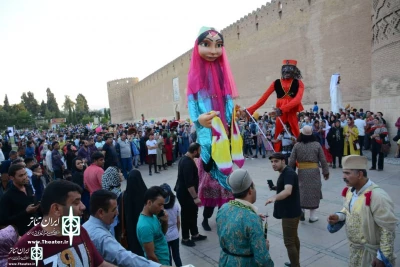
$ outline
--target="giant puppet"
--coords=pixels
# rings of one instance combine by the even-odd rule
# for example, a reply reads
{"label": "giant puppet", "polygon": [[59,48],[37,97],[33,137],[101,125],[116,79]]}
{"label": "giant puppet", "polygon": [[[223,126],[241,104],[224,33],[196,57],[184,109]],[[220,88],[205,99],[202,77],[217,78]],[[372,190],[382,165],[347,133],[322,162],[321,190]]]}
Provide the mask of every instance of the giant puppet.
{"label": "giant puppet", "polygon": [[[278,117],[276,121],[275,132],[275,140],[284,129],[284,124],[288,123],[294,136],[298,137],[300,133],[297,116],[297,113],[304,109],[301,103],[304,91],[304,85],[301,80],[302,76],[300,71],[297,67],[297,60],[284,60],[281,72],[282,72],[282,77],[272,82],[267,90],[255,104],[246,109],[249,114],[253,114],[256,110],[264,104],[272,93],[275,92],[277,96],[275,112]],[[280,151],[280,142],[275,145],[275,151]]]}
{"label": "giant puppet", "polygon": [[187,100],[190,117],[196,126],[197,136],[197,141],[201,146],[200,158],[197,162],[200,177],[199,196],[204,206],[204,220],[202,224],[205,230],[211,230],[208,224],[208,220],[211,216],[216,206],[221,206],[233,198],[230,188],[226,181],[227,177],[232,171],[232,162],[241,167],[244,162],[242,150],[242,141],[235,117],[236,111],[233,99],[238,95],[225,50],[223,36],[213,28],[207,27],[202,27],[195,42],[191,59],[188,77],[187,94]]}

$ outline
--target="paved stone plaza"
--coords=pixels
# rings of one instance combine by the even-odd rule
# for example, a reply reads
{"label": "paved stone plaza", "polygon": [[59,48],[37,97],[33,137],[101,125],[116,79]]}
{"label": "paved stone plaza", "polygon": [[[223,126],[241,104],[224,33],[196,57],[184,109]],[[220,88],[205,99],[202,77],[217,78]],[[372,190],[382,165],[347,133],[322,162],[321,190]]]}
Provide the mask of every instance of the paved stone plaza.
{"label": "paved stone plaza", "polygon": [[[323,186],[322,192],[324,197],[318,210],[319,221],[312,224],[308,223],[309,212],[306,213],[306,221],[299,224],[299,236],[301,243],[301,266],[328,267],[347,266],[348,256],[348,245],[344,228],[335,234],[330,234],[326,229],[327,224],[326,219],[327,215],[341,209],[342,205],[341,192],[345,185],[342,180],[341,169],[331,169],[330,180],[322,182]],[[271,179],[276,183],[278,173],[273,171],[268,160],[259,158],[252,160],[247,160],[244,167],[249,171],[255,183],[258,195],[256,204],[260,213],[270,213],[268,238],[270,242],[270,250],[271,256],[276,266],[283,266],[288,259],[282,236],[281,221],[272,218],[273,205],[264,206],[266,199],[273,195],[267,184],[267,179]],[[193,249],[181,245],[181,257],[184,264],[192,264],[197,267],[218,266],[220,250],[215,222],[216,210],[210,222],[213,232],[204,232],[201,226],[202,216],[202,210],[200,208],[198,222],[200,233],[209,236],[206,241],[198,242]],[[375,182],[388,192],[395,204],[396,217],[400,218],[400,166],[386,164],[383,172],[369,171],[368,176]],[[167,170],[152,176],[148,176],[148,165],[140,167],[144,180],[148,187],[166,182],[173,188],[175,184],[177,175],[177,164]],[[396,230],[395,251],[400,262],[400,228],[398,223]]]}

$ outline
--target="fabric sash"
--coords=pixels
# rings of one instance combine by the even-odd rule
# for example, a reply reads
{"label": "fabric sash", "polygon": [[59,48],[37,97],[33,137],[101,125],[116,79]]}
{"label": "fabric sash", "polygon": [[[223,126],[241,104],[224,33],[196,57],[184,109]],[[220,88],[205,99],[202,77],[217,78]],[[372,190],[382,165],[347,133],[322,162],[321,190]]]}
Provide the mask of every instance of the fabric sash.
{"label": "fabric sash", "polygon": [[232,159],[235,164],[240,168],[242,168],[244,164],[245,161],[243,153],[243,141],[236,118],[236,109],[235,107],[232,113],[231,126],[231,147]]}
{"label": "fabric sash", "polygon": [[231,256],[240,257],[245,257],[249,258],[254,257],[254,254],[242,255],[237,254],[229,252],[226,248],[222,248],[223,252]]}
{"label": "fabric sash", "polygon": [[297,167],[300,169],[314,169],[318,168],[318,163],[310,162],[298,162],[299,166]]}
{"label": "fabric sash", "polygon": [[[233,169],[233,165],[232,160],[240,169],[244,163],[244,158],[242,150],[243,141],[241,136],[238,130],[238,126],[235,119],[235,111],[234,109],[232,117],[231,138],[231,142],[230,142],[221,119],[216,115],[212,120],[212,134],[211,155],[218,168],[223,174],[228,175],[232,173]],[[213,113],[216,111],[212,111],[209,113]],[[232,149],[232,157],[231,154],[231,147]]]}

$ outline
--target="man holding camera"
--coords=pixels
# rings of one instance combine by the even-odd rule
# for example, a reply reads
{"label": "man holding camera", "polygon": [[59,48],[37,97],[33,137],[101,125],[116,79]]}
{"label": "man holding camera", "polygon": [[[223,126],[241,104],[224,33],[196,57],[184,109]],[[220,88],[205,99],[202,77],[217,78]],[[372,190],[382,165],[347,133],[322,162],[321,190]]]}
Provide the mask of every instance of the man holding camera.
{"label": "man holding camera", "polygon": [[285,246],[287,250],[290,263],[285,263],[285,266],[298,267],[300,266],[299,260],[300,250],[300,242],[298,236],[298,227],[301,214],[299,184],[297,174],[293,169],[285,164],[285,155],[281,153],[274,153],[269,158],[274,170],[280,173],[276,186],[273,185],[272,180],[268,182],[271,190],[276,190],[277,194],[267,200],[266,204],[275,203],[273,216],[278,219],[282,219],[283,238]]}

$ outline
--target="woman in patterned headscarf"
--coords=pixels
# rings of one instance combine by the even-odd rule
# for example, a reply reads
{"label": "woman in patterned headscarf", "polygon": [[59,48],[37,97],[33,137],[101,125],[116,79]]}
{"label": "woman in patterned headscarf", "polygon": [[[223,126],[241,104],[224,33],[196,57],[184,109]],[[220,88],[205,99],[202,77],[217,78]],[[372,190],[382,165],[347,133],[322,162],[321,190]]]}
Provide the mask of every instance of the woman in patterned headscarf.
{"label": "woman in patterned headscarf", "polygon": [[344,142],[343,128],[342,128],[339,120],[336,120],[332,125],[331,129],[329,131],[327,136],[327,140],[329,145],[329,151],[332,156],[333,168],[336,168],[336,158],[338,158],[338,160],[339,168],[343,168],[341,163],[343,154]]}
{"label": "woman in patterned headscarf", "polygon": [[374,129],[373,133],[371,136],[371,140],[372,162],[372,166],[369,170],[376,170],[377,156],[378,158],[378,171],[382,171],[384,166],[384,154],[382,151],[382,145],[388,133],[388,131],[380,117],[376,117],[373,121],[375,125],[371,128]]}
{"label": "woman in patterned headscarf", "polygon": [[118,167],[116,166],[111,166],[107,168],[102,177],[102,188],[106,190],[110,191],[114,193],[119,197],[121,193],[121,182],[123,178],[122,173]]}

